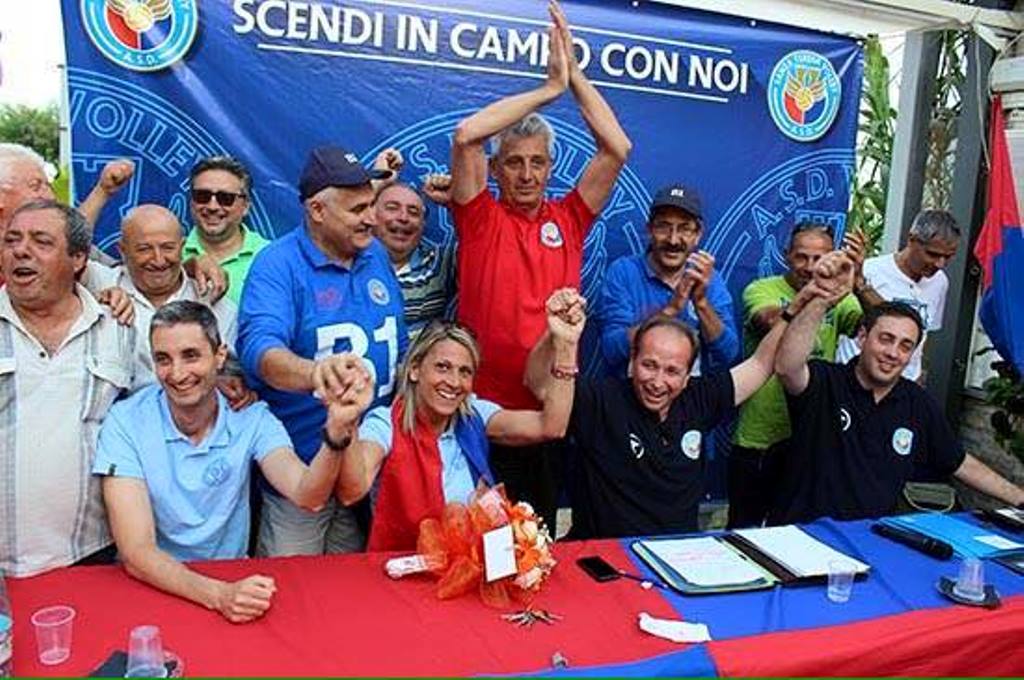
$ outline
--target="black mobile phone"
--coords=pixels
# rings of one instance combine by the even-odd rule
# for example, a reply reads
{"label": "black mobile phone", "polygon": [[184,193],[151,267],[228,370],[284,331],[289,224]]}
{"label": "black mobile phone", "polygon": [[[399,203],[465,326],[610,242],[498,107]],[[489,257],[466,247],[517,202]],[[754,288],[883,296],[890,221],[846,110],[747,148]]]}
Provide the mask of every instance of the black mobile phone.
{"label": "black mobile phone", "polygon": [[614,567],[599,556],[590,556],[577,559],[577,565],[592,578],[599,582],[605,582],[615,580],[621,577],[621,573]]}

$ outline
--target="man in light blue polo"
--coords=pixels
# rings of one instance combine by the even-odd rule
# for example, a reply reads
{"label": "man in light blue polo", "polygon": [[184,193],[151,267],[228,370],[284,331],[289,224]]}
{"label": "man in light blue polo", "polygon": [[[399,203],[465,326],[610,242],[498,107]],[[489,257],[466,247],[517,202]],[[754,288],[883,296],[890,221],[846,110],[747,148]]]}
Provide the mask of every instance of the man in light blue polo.
{"label": "man in light blue polo", "polygon": [[323,506],[332,492],[340,466],[340,453],[351,442],[361,410],[369,404],[373,382],[358,356],[339,353],[330,360],[333,382],[322,389],[327,415],[319,450],[308,466],[297,457],[285,429],[261,402],[236,413],[216,388],[218,375],[228,354],[210,309],[194,301],[175,301],[160,308],[154,315],[149,331],[157,383],[112,407],[101,429],[93,471],[103,477],[103,494],[111,530],[124,566],[131,575],[155,587],[216,610],[232,622],[244,622],[260,617],[268,608],[276,586],[270,577],[255,575],[230,583],[194,573],[183,561],[243,558],[248,541],[250,516],[249,489],[252,462],[256,462],[271,485],[293,503],[311,513]]}
{"label": "man in light blue polo", "polygon": [[630,344],[636,328],[649,317],[659,313],[684,322],[698,333],[701,347],[699,361],[694,370],[706,375],[727,370],[739,359],[740,347],[730,295],[724,280],[714,269],[714,257],[698,248],[703,232],[703,213],[700,197],[693,188],[678,184],[659,189],[653,201],[647,226],[650,238],[649,248],[644,254],[619,258],[606,271],[602,293],[595,315],[600,332],[602,351],[610,374],[624,378],[630,355]]}
{"label": "man in light blue polo", "polygon": [[[238,352],[249,381],[287,430],[302,461],[310,462],[320,446],[319,434],[326,416],[323,404],[317,396],[317,384],[329,377],[329,359],[337,353],[350,352],[364,359],[376,383],[373,406],[391,403],[397,366],[408,342],[403,316],[403,296],[385,249],[374,237],[373,181],[390,177],[389,171],[367,171],[353,154],[338,147],[326,146],[312,149],[297,187],[304,207],[304,223],[264,248],[254,260],[243,291],[239,322]],[[264,483],[257,549],[258,556],[337,553],[361,550],[365,539],[352,511],[332,499],[316,514],[302,513]]]}

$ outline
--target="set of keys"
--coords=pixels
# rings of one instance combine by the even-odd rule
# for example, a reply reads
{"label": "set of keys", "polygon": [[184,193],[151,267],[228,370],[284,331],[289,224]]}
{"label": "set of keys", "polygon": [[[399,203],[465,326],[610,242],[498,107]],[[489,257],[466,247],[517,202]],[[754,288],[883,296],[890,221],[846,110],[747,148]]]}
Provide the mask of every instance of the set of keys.
{"label": "set of keys", "polygon": [[502,614],[501,618],[520,627],[531,627],[536,623],[541,622],[548,625],[552,625],[564,617],[547,611],[542,609],[527,609],[522,611],[508,614]]}

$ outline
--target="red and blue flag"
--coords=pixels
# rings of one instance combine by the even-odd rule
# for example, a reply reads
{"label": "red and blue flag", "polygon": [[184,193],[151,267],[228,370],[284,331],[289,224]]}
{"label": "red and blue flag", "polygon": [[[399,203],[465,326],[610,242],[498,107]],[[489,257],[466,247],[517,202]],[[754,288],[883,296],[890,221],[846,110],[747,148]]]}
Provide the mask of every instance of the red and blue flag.
{"label": "red and blue flag", "polygon": [[1024,227],[1021,222],[1006,136],[1001,99],[997,97],[992,105],[991,136],[991,166],[988,190],[988,209],[985,221],[973,252],[981,264],[983,272],[983,294],[980,312],[980,317],[984,330],[1003,359],[1012,362],[1024,375]]}

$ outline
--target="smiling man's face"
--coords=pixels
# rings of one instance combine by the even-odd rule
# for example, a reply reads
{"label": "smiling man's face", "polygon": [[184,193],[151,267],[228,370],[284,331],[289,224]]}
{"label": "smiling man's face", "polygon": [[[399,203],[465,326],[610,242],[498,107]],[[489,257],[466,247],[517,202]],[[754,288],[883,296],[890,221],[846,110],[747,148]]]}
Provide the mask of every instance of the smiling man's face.
{"label": "smiling man's face", "polygon": [[405,264],[419,244],[423,234],[425,210],[421,197],[406,185],[392,185],[381,191],[375,202],[375,223],[374,233],[388,251],[392,262],[399,264]]}

